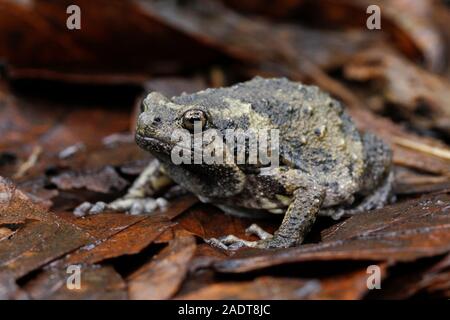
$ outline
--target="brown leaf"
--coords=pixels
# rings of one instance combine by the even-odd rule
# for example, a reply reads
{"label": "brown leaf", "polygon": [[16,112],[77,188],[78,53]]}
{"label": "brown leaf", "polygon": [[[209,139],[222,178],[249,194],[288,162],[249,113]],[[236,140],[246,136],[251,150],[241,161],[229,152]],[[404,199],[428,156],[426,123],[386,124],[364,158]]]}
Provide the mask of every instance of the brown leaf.
{"label": "brown leaf", "polygon": [[[218,238],[229,235],[234,235],[240,238],[251,241],[259,240],[256,236],[248,234],[245,231],[255,220],[242,218],[226,214],[216,207],[200,204],[198,204],[185,212],[174,220],[178,223],[177,228],[206,240],[212,238]],[[196,257],[193,262],[191,268],[193,269],[206,267],[216,261],[218,257],[224,254],[211,249],[208,254],[204,254],[200,257]],[[259,226],[269,233],[273,233],[276,229],[280,222],[276,219],[275,223],[270,219],[258,219]],[[166,233],[160,241],[164,242],[164,240],[170,239],[173,235]]]}
{"label": "brown leaf", "polygon": [[215,269],[222,272],[245,272],[288,263],[297,263],[305,261],[361,260],[397,262],[413,261],[419,258],[434,256],[448,252],[450,248],[450,222],[449,209],[450,195],[446,193],[430,196],[425,196],[419,199],[406,201],[377,210],[358,214],[338,224],[323,232],[323,242],[316,244],[308,244],[293,248],[272,250],[242,250],[232,257],[215,263]]}
{"label": "brown leaf", "polygon": [[178,290],[188,271],[188,264],[194,254],[196,247],[194,236],[184,236],[182,237],[177,237],[169,243],[170,244],[148,263],[144,265],[131,275],[128,280],[129,295],[131,299],[145,300],[164,299],[171,298]]}
{"label": "brown leaf", "polygon": [[121,191],[125,189],[128,184],[126,180],[119,176],[113,167],[107,166],[96,172],[65,172],[59,175],[53,177],[49,180],[62,190],[79,189],[84,188],[93,191],[103,193],[110,193],[113,191]]}
{"label": "brown leaf", "polygon": [[348,78],[361,81],[376,80],[380,82],[380,88],[387,101],[393,104],[402,115],[418,128],[427,129],[433,128],[438,129],[450,136],[450,83],[445,79],[430,73],[403,59],[390,50],[381,48],[376,48],[362,53],[353,58],[345,67],[345,73]]}
{"label": "brown leaf", "polygon": [[[90,264],[97,263],[106,259],[118,257],[124,255],[129,255],[138,253],[149,245],[160,235],[175,224],[169,220],[183,212],[192,205],[193,201],[197,201],[190,198],[183,198],[175,202],[164,212],[157,213],[147,216],[142,216],[134,223],[123,226],[117,226],[111,234],[103,232],[97,233],[95,241],[73,253],[60,262],[65,265],[81,263],[86,264]],[[105,217],[105,222],[109,222]],[[107,227],[106,223],[103,228]]]}
{"label": "brown leaf", "polygon": [[84,245],[93,239],[88,234],[76,226],[61,219],[55,215],[45,211],[33,205],[25,195],[11,184],[2,178],[0,178],[0,227],[9,229],[10,233],[7,237],[0,239],[0,275],[6,273],[10,276],[16,279],[54,260],[59,257]]}
{"label": "brown leaf", "polygon": [[69,289],[67,284],[72,283],[69,278],[74,273],[68,273],[66,269],[50,269],[46,270],[41,273],[24,287],[24,289],[32,299],[39,300],[123,300],[127,298],[126,284],[118,273],[111,266],[80,266],[81,277],[80,284],[80,289]]}
{"label": "brown leaf", "polygon": [[315,280],[306,280],[283,278],[261,277],[252,281],[246,282],[217,283],[203,288],[197,291],[178,297],[178,299],[195,300],[254,300],[305,299],[314,294],[320,292],[320,282]]}
{"label": "brown leaf", "polygon": [[444,66],[445,56],[445,44],[441,33],[433,15],[433,9],[446,10],[435,1],[431,0],[413,0],[409,1],[395,0],[306,0],[303,6],[299,7],[296,12],[300,15],[300,18],[315,25],[330,28],[365,28],[368,16],[367,9],[370,5],[376,5],[380,7],[381,15],[381,32],[389,36],[391,45],[399,49],[410,58],[416,60],[424,60],[428,69],[434,71],[441,71]]}
{"label": "brown leaf", "polygon": [[29,298],[27,294],[18,286],[15,280],[15,277],[13,276],[7,272],[1,272],[0,275],[0,300],[26,300]]}
{"label": "brown leaf", "polygon": [[[66,11],[72,2],[67,0],[52,2],[44,0],[31,0],[27,2],[13,1],[0,1],[0,57],[7,62],[9,75],[14,78],[57,79],[67,82],[107,83],[114,84],[122,83],[135,84],[143,83],[153,73],[173,73],[180,70],[183,66],[203,66],[219,55],[216,52],[142,14],[131,0],[100,0],[96,1],[80,0],[76,2],[82,12],[82,25],[80,30],[67,30],[66,21],[69,16]],[[179,54],[181,49],[185,54]],[[127,43],[119,46],[118,43]]]}
{"label": "brown leaf", "polygon": [[[410,37],[416,46],[421,50],[423,58],[428,69],[435,72],[441,71],[444,67],[446,50],[442,35],[436,23],[433,15],[433,11],[437,6],[443,10],[447,10],[432,0],[414,0],[405,2],[400,0],[393,1],[389,0],[374,1],[370,0],[362,0],[366,7],[371,4],[378,4],[382,10],[382,14],[392,21],[408,37]],[[400,32],[392,30],[394,36],[401,37]]]}
{"label": "brown leaf", "polygon": [[293,10],[298,9],[296,8],[306,0],[281,0],[274,2],[268,2],[264,0],[252,0],[248,1],[230,0],[221,0],[229,6],[239,11],[242,11],[248,13],[255,13],[267,15],[273,17],[281,17],[290,16]]}
{"label": "brown leaf", "polygon": [[412,168],[425,172],[442,175],[450,176],[450,162],[446,159],[419,149],[411,149],[399,144],[399,141],[413,141],[419,144],[430,147],[434,147],[438,150],[448,151],[448,147],[443,143],[436,139],[420,136],[409,132],[389,119],[377,115],[361,108],[352,108],[347,110],[360,130],[375,133],[391,146],[393,150],[393,160],[394,164]]}
{"label": "brown leaf", "polygon": [[82,217],[76,217],[71,211],[66,213],[59,213],[58,215],[65,220],[79,227],[89,234],[97,240],[100,240],[108,238],[146,218],[148,218],[144,215],[131,215],[120,213],[105,213],[94,215],[89,215]]}
{"label": "brown leaf", "polygon": [[[368,292],[367,279],[372,274],[367,272],[367,268],[357,269],[357,270],[328,277],[321,279],[321,291],[312,295],[311,299],[332,300],[353,300],[362,299]],[[380,269],[381,274],[380,275],[382,281],[387,276],[387,263],[377,264]],[[384,288],[382,282],[380,287]]]}
{"label": "brown leaf", "polygon": [[222,251],[211,246],[205,243],[206,244],[201,244],[197,246],[197,249],[195,255],[190,264],[190,268],[191,272],[196,272],[200,270],[206,269],[212,265],[216,262],[221,260],[227,257],[227,254]]}
{"label": "brown leaf", "polygon": [[444,176],[439,176],[415,172],[406,168],[396,167],[395,179],[394,192],[397,195],[403,194],[404,195],[420,194],[436,192],[450,189],[450,177]]}
{"label": "brown leaf", "polygon": [[431,279],[427,279],[426,283],[426,287],[423,289],[424,293],[428,296],[441,298],[449,300],[450,296],[450,271],[440,273]]}
{"label": "brown leaf", "polygon": [[185,235],[183,236],[188,236],[193,235],[192,233],[182,228],[178,223],[171,228],[166,230],[156,239],[155,239],[154,243],[162,244],[166,244],[175,239],[175,235],[178,234]]}
{"label": "brown leaf", "polygon": [[[322,299],[345,300],[350,300],[361,299],[368,291],[367,282],[368,274],[365,267],[357,270],[318,279],[296,278],[279,278],[267,276],[259,277],[251,281],[215,283],[178,297],[176,299],[191,299],[195,300],[199,299],[212,300],[255,300],[307,299],[318,300]],[[382,265],[381,267],[383,278],[386,272],[386,267]]]}
{"label": "brown leaf", "polygon": [[[129,112],[119,108],[111,108],[110,102],[101,105],[93,106],[91,102],[86,101],[77,103],[71,102],[58,103],[49,99],[35,99],[29,92],[14,93],[0,82],[0,133],[2,137],[0,144],[0,152],[15,156],[13,162],[6,166],[0,165],[0,173],[10,178],[17,173],[20,167],[30,156],[36,147],[40,147],[43,151],[34,165],[19,181],[25,181],[42,175],[48,168],[72,166],[73,169],[89,168],[94,169],[107,165],[114,165],[119,161],[127,161],[134,160],[139,157],[144,158],[145,153],[141,152],[134,142],[129,143],[132,147],[121,145],[122,148],[112,151],[103,145],[103,139],[113,133],[122,132],[129,129]],[[64,159],[59,159],[59,153],[69,147],[82,143],[85,147],[84,152],[77,152],[74,158]],[[71,96],[74,92],[66,88],[65,94]],[[54,92],[48,91],[42,94],[50,95]],[[98,148],[104,152],[97,152]],[[122,107],[127,107],[125,103]]]}
{"label": "brown leaf", "polygon": [[117,257],[126,254],[136,254],[153,242],[163,231],[173,225],[170,221],[163,217],[156,215],[144,219],[130,226],[126,229],[114,235],[103,242],[86,246],[70,256],[65,262],[67,264],[75,264],[77,263],[92,264],[111,258]]}
{"label": "brown leaf", "polygon": [[[46,174],[19,184],[27,193],[41,201],[50,200],[54,210],[65,210],[72,209],[84,201],[96,202],[97,201],[110,201],[122,195],[129,182],[119,175],[118,171],[125,175],[136,176],[148,165],[151,156],[142,151],[133,143],[119,143],[113,147],[109,146],[103,146],[98,148],[86,150],[75,155],[72,158],[55,163],[54,171],[61,172],[55,175]],[[110,167],[114,165],[118,169]],[[49,184],[53,189],[49,190]]]}
{"label": "brown leaf", "polygon": [[439,260],[434,259],[431,261],[423,261],[417,265],[399,266],[395,273],[397,275],[387,279],[383,284],[383,293],[380,293],[374,297],[381,297],[384,299],[407,299],[415,296],[427,291],[443,291],[450,290],[450,281],[448,268],[450,268],[450,255],[448,254],[443,257],[439,257]]}
{"label": "brown leaf", "polygon": [[266,65],[269,69],[274,68],[282,70],[310,76],[309,64],[313,64],[325,69],[335,67],[345,62],[348,57],[377,39],[377,35],[364,32],[356,32],[323,31],[307,29],[294,24],[279,24],[271,23],[262,19],[253,19],[237,13],[216,2],[208,2],[207,6],[201,1],[190,1],[189,5],[180,5],[173,1],[156,2],[141,0],[134,1],[149,16],[182,32],[220,49],[235,58],[247,62]]}
{"label": "brown leaf", "polygon": [[175,221],[179,223],[179,226],[192,233],[204,239],[215,238],[232,234],[250,240],[255,240],[255,238],[246,234],[245,230],[253,221],[249,219],[244,219],[225,214],[216,207],[210,206],[198,205],[189,210],[175,220]]}

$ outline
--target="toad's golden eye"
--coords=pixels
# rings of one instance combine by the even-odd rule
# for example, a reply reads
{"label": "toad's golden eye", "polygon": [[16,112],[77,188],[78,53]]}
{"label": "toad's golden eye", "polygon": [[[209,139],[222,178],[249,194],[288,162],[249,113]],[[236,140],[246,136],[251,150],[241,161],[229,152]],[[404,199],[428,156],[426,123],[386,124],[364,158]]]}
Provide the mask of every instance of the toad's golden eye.
{"label": "toad's golden eye", "polygon": [[201,110],[193,109],[195,110],[190,110],[184,113],[182,121],[183,121],[183,127],[187,129],[192,132],[194,131],[194,126],[197,121],[200,125],[202,130],[205,126],[207,121],[206,113]]}

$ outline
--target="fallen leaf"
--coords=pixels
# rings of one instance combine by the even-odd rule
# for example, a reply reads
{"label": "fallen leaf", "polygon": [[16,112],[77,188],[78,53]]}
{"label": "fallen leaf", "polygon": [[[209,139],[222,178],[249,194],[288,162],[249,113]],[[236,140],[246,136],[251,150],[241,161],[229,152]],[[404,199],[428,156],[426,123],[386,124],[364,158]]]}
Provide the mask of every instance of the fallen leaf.
{"label": "fallen leaf", "polygon": [[19,278],[36,269],[84,245],[92,240],[91,236],[80,228],[59,218],[54,214],[48,212],[32,204],[27,196],[19,190],[11,183],[0,177],[0,226],[11,230],[10,236],[0,239],[0,276],[5,273],[15,279]]}
{"label": "fallen leaf", "polygon": [[320,291],[320,282],[316,280],[306,280],[266,277],[262,277],[248,282],[218,283],[208,286],[197,291],[177,298],[179,299],[194,300],[283,300],[292,300],[305,299]]}
{"label": "fallen leaf", "polygon": [[[145,15],[129,0],[116,1],[100,0],[94,2],[87,0],[79,0],[76,4],[82,9],[82,28],[74,32],[67,28],[67,9],[72,3],[68,1],[49,2],[44,0],[31,0],[26,2],[16,1],[0,1],[0,57],[6,62],[8,75],[13,78],[50,79],[73,83],[110,84],[141,84],[150,78],[150,74],[175,73],[185,67],[203,66],[219,56],[218,52],[157,22]],[[178,47],[174,51],[174,42]],[[119,43],[126,43],[126,45],[116,45]],[[185,54],[179,55],[181,49]],[[29,33],[30,27],[34,33]]]}
{"label": "fallen leaf", "polygon": [[113,191],[122,191],[128,186],[128,182],[117,174],[113,167],[107,166],[96,172],[65,172],[59,175],[53,177],[49,180],[61,190],[79,189],[83,188],[100,193],[110,193]]}
{"label": "fallen leaf", "polygon": [[404,139],[439,149],[448,151],[448,146],[438,140],[427,137],[423,137],[409,132],[399,125],[395,123],[390,119],[379,116],[361,108],[349,108],[348,111],[360,131],[365,131],[375,133],[391,146],[393,150],[393,160],[394,164],[406,167],[417,169],[423,172],[427,172],[440,175],[450,176],[450,162],[444,158],[418,150],[413,150],[398,144],[398,138]]}
{"label": "fallen leaf", "polygon": [[410,62],[403,59],[389,49],[375,48],[361,53],[355,56],[345,67],[345,74],[348,78],[359,81],[376,80],[380,83],[380,89],[388,102],[395,106],[396,110],[418,128],[427,129],[435,128],[444,132],[450,136],[450,83],[445,79],[424,70]]}
{"label": "fallen leaf", "polygon": [[357,260],[386,261],[390,263],[413,261],[422,258],[443,254],[450,251],[450,221],[449,208],[450,196],[446,193],[435,195],[428,195],[416,200],[409,200],[377,210],[361,213],[339,223],[323,232],[323,241],[316,244],[308,244],[287,249],[265,250],[242,250],[230,258],[215,263],[214,268],[221,272],[246,272],[284,264],[311,261]]}
{"label": "fallen leaf", "polygon": [[[186,299],[225,300],[234,299],[245,300],[260,300],[299,299],[322,300],[354,300],[363,298],[368,291],[367,280],[369,276],[367,272],[367,268],[356,268],[356,270],[348,271],[343,271],[339,274],[334,274],[330,276],[313,279],[305,278],[272,277],[268,276],[259,277],[251,281],[234,282],[232,281],[211,284],[175,298],[180,299]],[[381,278],[386,277],[386,265],[380,265]]]}
{"label": "fallen leaf", "polygon": [[397,267],[397,270],[392,270],[392,277],[388,277],[384,283],[383,281],[383,293],[379,292],[378,294],[374,293],[374,297],[378,299],[395,299],[395,300],[411,298],[417,296],[426,291],[446,291],[450,290],[450,281],[448,268],[450,268],[450,255],[448,254],[443,257],[438,257],[421,262],[415,265],[401,265]]}
{"label": "fallen leaf", "polygon": [[[97,240],[89,244],[70,255],[60,262],[65,265],[82,263],[85,264],[92,264],[100,262],[107,259],[118,257],[124,255],[130,255],[138,253],[148,246],[162,234],[166,230],[176,224],[170,220],[183,212],[191,206],[196,200],[191,198],[183,198],[176,201],[164,212],[156,212],[150,215],[139,216],[134,223],[123,226],[117,226],[109,235],[102,232],[99,234],[95,231]],[[105,222],[109,222],[106,217]],[[108,225],[104,225],[104,228]]]}
{"label": "fallen leaf", "polygon": [[424,61],[427,68],[432,71],[437,72],[442,71],[445,58],[445,43],[440,29],[434,18],[433,10],[446,10],[435,1],[431,0],[342,0],[338,1],[332,0],[305,0],[303,6],[298,7],[296,12],[299,18],[314,25],[329,28],[365,28],[369,16],[367,10],[371,5],[376,5],[380,8],[381,16],[381,30],[375,30],[386,34],[390,38],[389,43],[401,51],[411,59],[417,61]]}
{"label": "fallen leaf", "polygon": [[32,299],[37,300],[124,300],[128,297],[125,283],[119,274],[111,266],[80,266],[80,288],[69,288],[68,284],[73,285],[77,284],[70,277],[74,275],[73,271],[70,273],[65,269],[48,269],[42,272],[35,278],[25,285],[24,289]]}
{"label": "fallen leaf", "polygon": [[28,296],[17,284],[14,277],[7,272],[4,272],[0,273],[0,300],[28,300]]}
{"label": "fallen leaf", "polygon": [[[245,229],[255,221],[251,219],[244,219],[229,215],[224,213],[216,207],[198,205],[184,213],[175,220],[179,225],[181,227],[195,235],[196,235],[204,239],[217,238],[231,234],[233,234],[244,239],[253,240],[258,239],[253,236],[245,233]],[[273,231],[273,225],[264,220],[261,220],[261,227],[267,227],[269,232]]]}
{"label": "fallen leaf", "polygon": [[395,178],[394,193],[397,195],[405,195],[422,194],[436,192],[450,189],[450,177],[446,176],[440,176],[417,172],[406,168],[397,167],[395,171]]}
{"label": "fallen leaf", "polygon": [[[368,283],[369,276],[373,274],[367,271],[367,268],[362,268],[356,270],[324,278],[320,280],[321,286],[320,292],[312,295],[311,299],[316,300],[355,300],[362,299],[369,292]],[[380,283],[382,289],[383,287],[383,280],[387,274],[387,263],[379,264],[375,265],[380,268]]]}
{"label": "fallen leaf", "polygon": [[286,72],[295,72],[299,75],[313,76],[309,67],[311,63],[324,69],[337,67],[346,61],[350,56],[377,39],[378,35],[365,32],[352,31],[348,32],[313,30],[305,28],[295,24],[277,24],[261,19],[253,19],[240,14],[216,2],[209,2],[206,7],[202,1],[191,1],[188,6],[180,5],[175,1],[158,2],[143,0],[133,0],[149,16],[182,32],[225,52],[236,59],[251,63],[265,65],[268,69],[277,68]]}
{"label": "fallen leaf", "polygon": [[143,266],[129,276],[128,281],[129,294],[131,299],[143,300],[166,299],[171,298],[178,290],[188,271],[188,265],[194,254],[196,247],[194,236],[184,236],[182,237],[177,237],[169,243],[170,244],[148,263]]}
{"label": "fallen leaf", "polygon": [[128,227],[124,230],[119,232],[102,242],[90,244],[82,248],[78,251],[70,255],[65,262],[65,264],[75,264],[79,263],[88,264],[93,264],[108,259],[127,254],[136,254],[153,242],[163,231],[173,225],[171,222],[164,217],[156,215],[144,219]]}

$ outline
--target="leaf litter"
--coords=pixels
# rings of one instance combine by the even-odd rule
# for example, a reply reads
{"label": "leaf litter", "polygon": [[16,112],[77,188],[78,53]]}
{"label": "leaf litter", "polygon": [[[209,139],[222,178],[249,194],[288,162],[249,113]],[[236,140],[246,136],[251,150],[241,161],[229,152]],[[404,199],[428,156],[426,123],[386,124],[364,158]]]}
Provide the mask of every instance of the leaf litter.
{"label": "leaf litter", "polygon": [[[86,13],[86,23],[94,27],[67,38],[63,4],[34,0],[27,2],[0,0],[0,60],[4,61],[5,75],[0,81],[0,299],[348,299],[449,298],[450,207],[449,90],[450,63],[446,52],[450,46],[450,38],[445,23],[449,7],[435,1],[375,1],[386,14],[382,31],[372,32],[365,28],[366,0],[277,2],[268,6],[259,1],[246,4],[234,0],[212,1],[205,6],[198,1],[183,3],[171,1],[131,0],[109,3],[109,16],[97,15],[106,1],[79,1]],[[394,153],[396,201],[386,207],[338,221],[321,218],[304,244],[295,248],[265,251],[245,249],[230,253],[208,246],[203,240],[231,233],[252,240],[244,231],[254,220],[227,216],[214,207],[200,203],[191,195],[178,196],[183,190],[174,191],[168,210],[148,216],[135,216],[109,212],[77,218],[70,212],[83,201],[110,201],[122,195],[152,158],[133,143],[133,129],[140,99],[149,91],[159,91],[169,96],[235,83],[257,74],[267,76],[285,76],[321,87],[345,102],[359,129],[376,133],[391,145]],[[66,285],[68,265],[81,265],[84,291],[69,290]],[[367,267],[374,264],[380,267],[383,290],[369,290]],[[272,233],[279,220],[256,221]],[[11,40],[10,34],[23,34],[21,46]],[[35,26],[32,36],[23,26]]]}

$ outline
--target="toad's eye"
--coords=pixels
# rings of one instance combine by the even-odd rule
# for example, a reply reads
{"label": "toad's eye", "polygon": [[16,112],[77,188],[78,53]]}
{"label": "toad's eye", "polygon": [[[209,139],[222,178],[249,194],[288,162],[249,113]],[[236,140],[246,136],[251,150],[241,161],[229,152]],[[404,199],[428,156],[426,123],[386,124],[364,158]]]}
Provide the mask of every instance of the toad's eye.
{"label": "toad's eye", "polygon": [[147,111],[147,107],[144,101],[142,101],[140,107],[140,112],[142,113]]}
{"label": "toad's eye", "polygon": [[205,127],[207,120],[206,114],[201,110],[190,110],[186,112],[185,112],[182,119],[183,123],[183,127],[192,132],[194,129],[194,125],[197,121],[200,125],[202,130]]}

